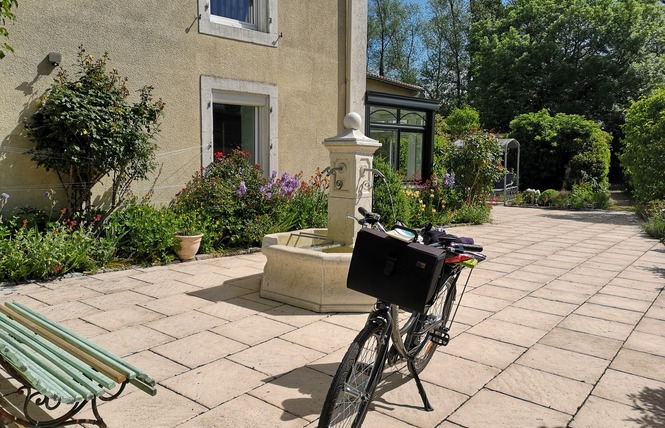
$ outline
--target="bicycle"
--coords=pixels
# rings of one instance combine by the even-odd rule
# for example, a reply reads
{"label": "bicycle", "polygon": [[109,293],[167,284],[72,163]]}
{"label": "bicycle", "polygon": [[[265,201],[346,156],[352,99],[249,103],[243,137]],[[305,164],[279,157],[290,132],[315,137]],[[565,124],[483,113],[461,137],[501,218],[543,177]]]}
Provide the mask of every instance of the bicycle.
{"label": "bicycle", "polygon": [[[364,327],[356,337],[344,356],[332,381],[323,406],[318,427],[360,427],[364,420],[373,396],[385,367],[394,365],[405,360],[410,374],[415,381],[426,411],[433,411],[419,376],[431,360],[437,347],[447,345],[450,340],[449,331],[468,281],[464,284],[457,306],[453,306],[457,298],[457,281],[465,268],[471,268],[485,259],[482,246],[474,244],[471,238],[462,238],[426,228],[420,231],[397,224],[392,231],[386,231],[379,221],[381,216],[359,208],[362,218],[357,221],[363,226],[357,236],[347,286],[378,298]],[[363,263],[373,263],[372,252],[381,252],[385,246],[391,246],[404,258],[407,251],[420,251],[423,255],[418,263],[425,263],[433,257],[435,268],[427,273],[433,276],[431,290],[424,292],[410,290],[400,295],[400,289],[404,289],[406,284],[394,284],[394,291],[385,286],[385,276],[368,269]],[[397,257],[387,256],[383,271],[393,269],[395,264],[406,265]],[[374,248],[367,248],[366,240],[385,239]],[[370,279],[375,274],[379,279]]]}

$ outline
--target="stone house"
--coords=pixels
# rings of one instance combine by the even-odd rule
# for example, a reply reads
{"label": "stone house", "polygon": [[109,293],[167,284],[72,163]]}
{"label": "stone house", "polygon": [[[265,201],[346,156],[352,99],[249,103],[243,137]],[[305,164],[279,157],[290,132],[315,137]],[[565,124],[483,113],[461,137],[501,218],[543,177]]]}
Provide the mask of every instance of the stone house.
{"label": "stone house", "polygon": [[[73,71],[80,45],[97,58],[108,51],[112,66],[129,79],[128,88],[135,91],[144,85],[154,85],[154,95],[166,103],[160,133],[157,138],[159,173],[131,187],[139,197],[153,191],[152,203],[167,204],[196,171],[213,161],[213,153],[238,147],[249,153],[268,175],[271,171],[295,173],[302,171],[305,178],[327,166],[328,156],[321,142],[340,131],[345,113],[355,111],[363,116],[373,114],[365,105],[385,106],[386,97],[376,96],[381,92],[392,92],[387,107],[394,109],[395,100],[413,100],[418,88],[366,74],[367,0],[192,0],[183,2],[146,0],[123,0],[112,2],[22,0],[14,11],[18,20],[7,25],[13,50],[0,63],[0,192],[12,195],[5,210],[26,205],[41,209],[46,203],[43,192],[54,190],[57,198],[65,198],[57,176],[37,167],[26,152],[35,145],[25,136],[24,123],[36,109],[35,101],[50,86],[60,67]],[[409,145],[409,170],[423,170],[416,163],[426,162],[429,136],[420,122],[410,130],[425,138]],[[384,139],[400,122],[390,124],[380,117],[375,135]],[[95,204],[104,203],[106,188],[95,188]],[[414,150],[424,151],[425,156],[414,156]]]}
{"label": "stone house", "polygon": [[[183,2],[147,0],[123,0],[112,2],[22,0],[14,11],[18,19],[7,25],[13,50],[0,63],[0,191],[12,195],[6,209],[26,205],[37,207],[44,203],[44,192],[53,189],[57,197],[60,185],[56,175],[39,168],[25,152],[34,146],[25,136],[23,123],[35,109],[35,100],[50,86],[60,66],[74,71],[79,44],[96,57],[108,51],[112,66],[129,79],[128,86],[133,91],[147,84],[154,86],[154,94],[166,103],[160,134],[157,139],[160,173],[150,180],[134,184],[133,189],[139,196],[154,189],[153,203],[167,203],[195,172],[213,160],[213,153],[238,147],[251,153],[255,161],[267,171],[312,174],[317,167],[325,168],[328,155],[321,143],[323,139],[337,133],[348,110],[364,114],[366,52],[367,0],[314,0],[303,2],[280,0],[195,0]],[[61,56],[57,67],[49,59],[50,52]],[[104,189],[97,189],[97,203],[103,201]]]}

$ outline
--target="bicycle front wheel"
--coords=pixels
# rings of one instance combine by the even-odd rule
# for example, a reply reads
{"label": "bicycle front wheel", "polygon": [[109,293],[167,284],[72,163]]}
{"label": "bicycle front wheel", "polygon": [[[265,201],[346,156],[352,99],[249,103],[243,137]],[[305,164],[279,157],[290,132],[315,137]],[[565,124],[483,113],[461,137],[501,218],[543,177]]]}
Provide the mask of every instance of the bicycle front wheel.
{"label": "bicycle front wheel", "polygon": [[364,419],[382,372],[385,359],[388,338],[385,334],[385,327],[376,323],[372,323],[365,326],[355,339],[346,353],[333,379],[324,403],[318,427],[323,428],[333,427],[340,428],[353,428],[360,427]]}

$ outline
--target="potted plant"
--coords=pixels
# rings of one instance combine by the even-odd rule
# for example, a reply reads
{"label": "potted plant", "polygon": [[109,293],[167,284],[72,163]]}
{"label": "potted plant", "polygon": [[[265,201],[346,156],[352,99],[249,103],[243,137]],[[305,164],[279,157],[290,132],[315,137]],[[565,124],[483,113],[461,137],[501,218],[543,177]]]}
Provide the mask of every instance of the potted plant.
{"label": "potted plant", "polygon": [[203,237],[201,222],[199,218],[198,213],[194,212],[179,213],[179,230],[175,235],[179,245],[175,252],[179,259],[183,261],[193,259],[197,253],[200,247],[201,241]]}

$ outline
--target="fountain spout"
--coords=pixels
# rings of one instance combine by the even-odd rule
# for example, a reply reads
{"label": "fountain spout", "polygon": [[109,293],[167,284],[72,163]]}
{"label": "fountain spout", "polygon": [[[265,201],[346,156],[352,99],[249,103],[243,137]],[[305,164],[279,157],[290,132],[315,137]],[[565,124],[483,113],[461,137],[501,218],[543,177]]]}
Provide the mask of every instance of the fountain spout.
{"label": "fountain spout", "polygon": [[338,165],[340,166],[332,167],[334,166],[328,166],[321,172],[327,176],[330,176],[331,174],[336,175],[337,170],[338,171],[343,174],[346,170],[346,164],[342,163]]}
{"label": "fountain spout", "polygon": [[361,175],[363,175],[368,172],[370,172],[377,175],[383,179],[385,182],[386,178],[385,175],[379,170],[375,168],[370,168],[362,167],[361,170]]}

